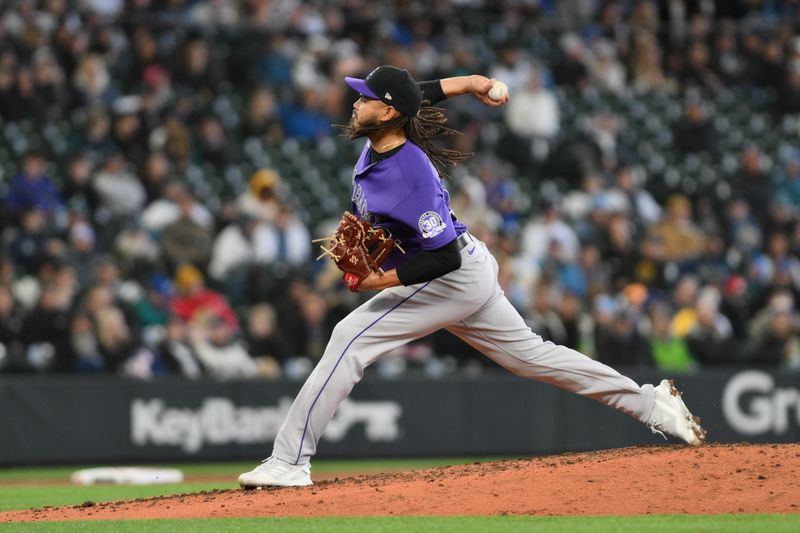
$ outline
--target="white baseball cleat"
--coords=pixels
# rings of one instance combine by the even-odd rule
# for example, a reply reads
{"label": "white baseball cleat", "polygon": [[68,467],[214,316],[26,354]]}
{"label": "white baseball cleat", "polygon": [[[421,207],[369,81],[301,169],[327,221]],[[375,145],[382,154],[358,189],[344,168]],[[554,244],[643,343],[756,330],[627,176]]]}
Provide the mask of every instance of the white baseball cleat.
{"label": "white baseball cleat", "polygon": [[279,487],[290,487],[309,486],[313,484],[310,477],[310,464],[300,465],[294,465],[274,457],[269,457],[253,470],[240,475],[238,481],[241,487],[245,489],[257,489],[270,486]]}
{"label": "white baseball cleat", "polygon": [[700,425],[700,419],[692,415],[681,398],[681,394],[675,386],[673,380],[662,380],[659,386],[655,387],[655,402],[653,410],[648,420],[647,425],[653,433],[664,435],[665,433],[678,438],[693,446],[699,446],[705,442],[707,433]]}

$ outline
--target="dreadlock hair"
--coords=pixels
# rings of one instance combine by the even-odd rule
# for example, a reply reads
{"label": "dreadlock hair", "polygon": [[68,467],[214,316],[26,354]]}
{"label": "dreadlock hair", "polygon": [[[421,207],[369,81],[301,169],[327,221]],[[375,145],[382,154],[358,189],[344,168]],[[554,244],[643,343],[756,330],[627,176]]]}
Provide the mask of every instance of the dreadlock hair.
{"label": "dreadlock hair", "polygon": [[402,127],[406,138],[419,146],[432,162],[441,177],[450,178],[445,170],[474,155],[473,153],[465,153],[437,145],[431,140],[439,136],[462,135],[462,133],[444,125],[448,119],[442,108],[422,106],[416,116],[411,117],[401,114],[386,123],[372,125],[356,128],[349,124],[343,125],[335,123],[334,127],[343,130],[342,135],[352,139],[363,137],[375,132],[383,131]]}

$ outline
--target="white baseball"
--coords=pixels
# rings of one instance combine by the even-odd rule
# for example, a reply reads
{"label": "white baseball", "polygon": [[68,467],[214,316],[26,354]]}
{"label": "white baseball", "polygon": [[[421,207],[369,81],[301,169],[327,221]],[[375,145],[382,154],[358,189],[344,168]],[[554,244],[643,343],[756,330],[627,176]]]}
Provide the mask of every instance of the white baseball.
{"label": "white baseball", "polygon": [[498,101],[502,100],[508,93],[508,89],[507,85],[503,82],[498,80],[494,82],[488,93],[489,98],[493,100]]}

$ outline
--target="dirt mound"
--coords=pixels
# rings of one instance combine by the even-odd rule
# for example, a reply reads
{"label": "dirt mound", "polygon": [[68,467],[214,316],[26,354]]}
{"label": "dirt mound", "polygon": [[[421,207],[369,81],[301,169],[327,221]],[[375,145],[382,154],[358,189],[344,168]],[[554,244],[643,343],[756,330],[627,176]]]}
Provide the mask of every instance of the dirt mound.
{"label": "dirt mound", "polygon": [[617,515],[678,513],[701,514],[728,513],[794,513],[799,511],[797,495],[800,490],[800,444],[776,445],[711,445],[695,448],[680,446],[640,447],[457,466],[400,473],[369,475],[322,481],[311,487],[253,491],[223,490],[150,499],[95,504],[91,501],[79,506],[0,513],[0,522],[107,519],[362,515],[491,515],[504,514],[545,515]]}

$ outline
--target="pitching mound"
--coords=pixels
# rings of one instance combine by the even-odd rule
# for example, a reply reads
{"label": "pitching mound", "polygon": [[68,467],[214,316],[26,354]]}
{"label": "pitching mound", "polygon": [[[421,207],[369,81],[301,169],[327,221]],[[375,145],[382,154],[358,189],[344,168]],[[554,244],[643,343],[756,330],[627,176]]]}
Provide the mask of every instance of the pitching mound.
{"label": "pitching mound", "polygon": [[794,513],[799,511],[797,495],[800,490],[800,444],[783,445],[710,445],[698,448],[679,446],[642,447],[475,464],[391,474],[367,475],[319,482],[313,487],[251,491],[225,490],[150,499],[92,504],[88,502],[81,506],[0,513],[0,522],[105,519],[363,515],[485,515],[508,514],[545,515],[624,515],[637,514]]}

